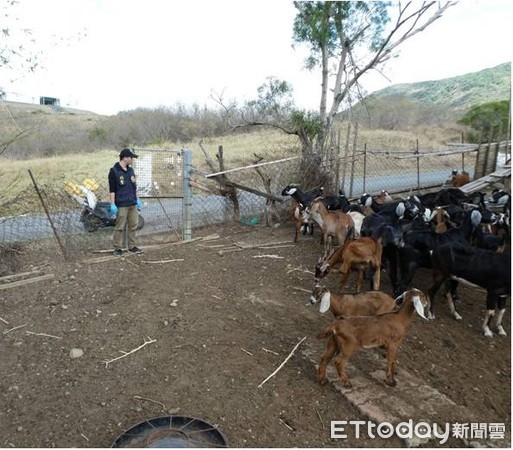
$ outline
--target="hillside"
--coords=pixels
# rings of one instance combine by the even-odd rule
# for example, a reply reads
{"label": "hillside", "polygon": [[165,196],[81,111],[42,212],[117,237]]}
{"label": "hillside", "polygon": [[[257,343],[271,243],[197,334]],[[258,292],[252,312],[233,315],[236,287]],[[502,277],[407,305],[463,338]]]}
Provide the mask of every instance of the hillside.
{"label": "hillside", "polygon": [[39,105],[41,104],[10,101],[1,100],[0,103],[0,116],[14,114],[18,115],[23,113],[30,114],[48,114],[52,115],[56,114],[63,115],[93,115],[97,116],[97,114],[93,112],[72,108],[59,106]]}
{"label": "hillside", "polygon": [[377,98],[381,99],[401,97],[423,106],[436,106],[448,107],[455,110],[464,111],[477,104],[498,100],[509,100],[511,91],[511,63],[510,62],[491,68],[485,69],[480,71],[446,79],[405,84],[399,84],[391,86],[376,92],[367,97],[366,102]]}

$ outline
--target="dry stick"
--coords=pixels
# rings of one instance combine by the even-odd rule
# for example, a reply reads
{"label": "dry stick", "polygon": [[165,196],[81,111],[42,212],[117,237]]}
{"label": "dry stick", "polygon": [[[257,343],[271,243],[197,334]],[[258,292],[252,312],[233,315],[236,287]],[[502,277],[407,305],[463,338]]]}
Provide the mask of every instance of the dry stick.
{"label": "dry stick", "polygon": [[8,322],[4,319],[1,317],[0,316],[0,321],[4,322],[5,324],[9,325],[9,322]]}
{"label": "dry stick", "polygon": [[123,352],[123,355],[120,356],[111,360],[104,361],[107,369],[108,365],[109,364],[136,352],[144,347],[149,344],[157,341],[148,337],[148,340],[144,339],[144,343],[138,347],[128,352]]}
{"label": "dry stick", "polygon": [[279,353],[267,349],[262,347],[262,349],[266,352],[271,353],[275,355],[279,356]]}
{"label": "dry stick", "polygon": [[171,259],[167,260],[161,260],[141,261],[141,263],[148,264],[161,264],[171,262],[175,262],[184,261],[184,259]]}
{"label": "dry stick", "polygon": [[284,421],[280,418],[279,417],[279,421],[284,425],[291,431],[293,431],[295,430],[291,427]]}
{"label": "dry stick", "polygon": [[34,271],[19,273],[2,277],[0,277],[0,281],[7,281],[12,279],[17,278],[23,277],[27,275],[31,275],[36,274],[41,272],[41,270],[32,270]]}
{"label": "dry stick", "polygon": [[280,259],[285,259],[285,257],[277,255],[269,254],[265,254],[263,255],[254,255],[253,258],[263,258]]}
{"label": "dry stick", "polygon": [[306,289],[294,286],[291,286],[292,289],[305,292],[311,293],[313,291]]}
{"label": "dry stick", "polygon": [[54,278],[54,274],[46,274],[48,275],[44,275],[21,280],[8,283],[4,284],[0,284],[0,290],[10,289],[11,288],[20,286],[32,283],[46,280]]}
{"label": "dry stick", "polygon": [[166,409],[166,406],[162,403],[158,401],[148,398],[140,396],[134,396],[134,399],[143,400],[151,402],[159,405],[164,409]]}
{"label": "dry stick", "polygon": [[43,207],[52,229],[55,237],[58,243],[63,256],[65,261],[67,258],[67,254],[64,246],[58,234],[52,219],[48,210],[47,206],[44,201],[38,186],[32,173],[30,169],[28,171],[34,185],[36,191]]}
{"label": "dry stick", "polygon": [[48,334],[43,333],[39,333],[28,331],[26,331],[27,334],[39,336],[48,337],[58,339],[62,339],[62,337],[60,337]]}
{"label": "dry stick", "polygon": [[299,346],[306,338],[306,336],[300,340],[293,349],[290,353],[277,369],[262,382],[258,387],[259,388],[261,387],[281,369],[286,363],[294,353],[295,351]]}
{"label": "dry stick", "polygon": [[251,356],[255,356],[253,354],[241,347],[240,348],[241,350]]}
{"label": "dry stick", "polygon": [[325,428],[324,421],[323,421],[321,416],[317,408],[315,408],[315,410],[319,418],[323,429]]}
{"label": "dry stick", "polygon": [[3,332],[3,334],[6,334],[17,329],[22,328],[28,325],[28,323],[26,323],[23,325],[14,327],[10,329]]}
{"label": "dry stick", "polygon": [[294,268],[292,269],[288,271],[287,270],[287,275],[288,274],[294,271],[301,271],[307,273],[313,274],[315,273],[307,269],[299,268]]}

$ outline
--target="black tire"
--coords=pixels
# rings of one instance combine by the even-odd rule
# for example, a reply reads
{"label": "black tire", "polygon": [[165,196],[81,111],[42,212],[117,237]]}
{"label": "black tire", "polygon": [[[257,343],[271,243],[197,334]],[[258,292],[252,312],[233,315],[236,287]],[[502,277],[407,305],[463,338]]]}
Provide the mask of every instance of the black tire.
{"label": "black tire", "polygon": [[97,231],[100,226],[101,222],[97,217],[93,216],[89,215],[91,216],[84,217],[82,221],[83,223],[84,229],[88,232],[93,232]]}

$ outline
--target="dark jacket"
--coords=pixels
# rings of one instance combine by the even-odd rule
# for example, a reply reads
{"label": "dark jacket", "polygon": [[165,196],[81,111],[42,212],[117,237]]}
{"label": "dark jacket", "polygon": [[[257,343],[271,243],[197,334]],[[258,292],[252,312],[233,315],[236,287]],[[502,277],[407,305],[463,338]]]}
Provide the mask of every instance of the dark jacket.
{"label": "dark jacket", "polygon": [[131,167],[128,167],[125,171],[118,162],[110,169],[108,178],[109,180],[109,191],[115,193],[115,202],[116,206],[120,207],[136,205],[137,201],[137,197],[136,190],[137,190],[135,173]]}

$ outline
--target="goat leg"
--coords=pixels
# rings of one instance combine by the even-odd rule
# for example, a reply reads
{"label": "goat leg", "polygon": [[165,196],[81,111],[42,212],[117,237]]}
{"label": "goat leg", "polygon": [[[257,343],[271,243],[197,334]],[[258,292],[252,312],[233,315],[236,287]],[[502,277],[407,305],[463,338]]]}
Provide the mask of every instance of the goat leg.
{"label": "goat leg", "polygon": [[342,293],[345,289],[345,287],[350,274],[350,271],[344,272],[340,271],[341,275],[341,287]]}
{"label": "goat leg", "polygon": [[462,320],[462,316],[460,315],[456,309],[456,306],[454,298],[450,290],[449,290],[445,293],[449,308],[451,313],[457,321],[458,320]]}
{"label": "goat leg", "polygon": [[390,343],[387,347],[387,370],[386,377],[385,381],[387,385],[392,386],[396,386],[396,381],[394,377],[395,371],[395,367],[396,359],[398,344],[394,343]]}
{"label": "goat leg", "polygon": [[484,336],[489,338],[493,337],[493,333],[490,329],[490,323],[492,318],[495,314],[495,310],[492,310],[488,309],[486,313],[485,318],[483,325],[483,328]]}
{"label": "goat leg", "polygon": [[496,327],[497,331],[500,336],[507,336],[507,334],[504,329],[502,325],[502,322],[503,316],[505,312],[505,307],[504,309],[500,309],[497,315],[496,322]]}
{"label": "goat leg", "polygon": [[375,290],[379,290],[380,288],[380,274],[381,270],[380,267],[380,263],[378,263],[377,266],[374,267],[375,271],[374,275],[373,276],[373,283],[372,289]]}
{"label": "goat leg", "polygon": [[351,388],[352,386],[351,382],[346,372],[345,371],[345,365],[349,357],[345,355],[344,355],[342,351],[335,359],[335,363],[339,377],[342,383],[345,388]]}
{"label": "goat leg", "polygon": [[335,354],[338,353],[338,350],[335,338],[333,335],[329,337],[326,350],[322,356],[317,370],[317,380],[319,384],[324,385],[328,381],[326,375],[326,370],[329,363]]}
{"label": "goat leg", "polygon": [[363,283],[365,274],[365,270],[363,268],[359,268],[358,271],[358,275],[356,285],[356,292],[359,293],[361,289],[361,287]]}

